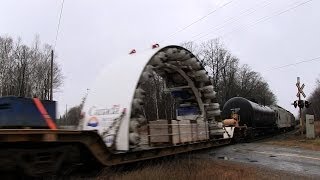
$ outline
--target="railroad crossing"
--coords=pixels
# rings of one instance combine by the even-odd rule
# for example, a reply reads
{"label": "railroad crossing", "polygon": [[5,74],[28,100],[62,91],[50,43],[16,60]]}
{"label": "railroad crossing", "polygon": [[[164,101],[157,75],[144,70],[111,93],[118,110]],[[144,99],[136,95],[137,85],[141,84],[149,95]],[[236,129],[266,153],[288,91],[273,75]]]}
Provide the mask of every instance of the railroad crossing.
{"label": "railroad crossing", "polygon": [[305,84],[302,84],[300,87],[300,77],[297,77],[297,81],[296,85],[298,89],[297,97],[298,97],[300,101],[300,94],[302,94],[305,99],[306,97],[306,96],[304,92],[303,91],[303,90],[305,86]]}
{"label": "railroad crossing", "polygon": [[309,102],[305,100],[301,100],[301,94],[305,99],[306,97],[306,96],[303,90],[305,86],[305,84],[302,84],[300,87],[300,77],[297,77],[297,81],[296,86],[298,91],[296,96],[298,97],[298,100],[295,100],[293,104],[296,109],[297,105],[299,108],[299,115],[300,125],[300,129],[301,135],[303,135],[305,124],[305,123],[302,119],[302,110],[305,106],[307,108],[309,107],[311,103],[309,103]]}

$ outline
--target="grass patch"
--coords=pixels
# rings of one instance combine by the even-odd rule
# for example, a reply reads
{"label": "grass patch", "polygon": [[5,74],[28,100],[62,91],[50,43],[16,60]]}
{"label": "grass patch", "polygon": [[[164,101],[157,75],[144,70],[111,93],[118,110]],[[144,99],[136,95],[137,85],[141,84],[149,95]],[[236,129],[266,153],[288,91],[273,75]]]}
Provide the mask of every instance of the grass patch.
{"label": "grass patch", "polygon": [[320,151],[320,138],[318,137],[314,139],[308,139],[299,135],[291,134],[287,134],[285,135],[281,135],[281,137],[279,138],[274,138],[264,141],[263,143],[275,145],[291,147],[298,147],[311,150]]}
{"label": "grass patch", "polygon": [[306,179],[303,177],[299,177],[299,176],[281,172],[277,172],[258,168],[253,165],[237,163],[223,160],[217,160],[197,158],[192,157],[190,154],[188,157],[171,160],[159,160],[159,162],[153,163],[148,163],[139,167],[134,168],[130,170],[121,170],[117,169],[111,170],[109,169],[102,173],[97,179],[124,180],[181,180],[218,179],[235,180],[242,179],[260,179],[264,180],[283,179]]}

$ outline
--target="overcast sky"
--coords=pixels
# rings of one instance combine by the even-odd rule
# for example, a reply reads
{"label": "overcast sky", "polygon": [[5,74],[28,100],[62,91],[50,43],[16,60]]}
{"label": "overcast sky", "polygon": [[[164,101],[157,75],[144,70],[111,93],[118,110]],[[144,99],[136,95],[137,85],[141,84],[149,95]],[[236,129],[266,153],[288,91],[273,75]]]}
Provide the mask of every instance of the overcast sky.
{"label": "overcast sky", "polygon": [[[154,42],[158,42],[174,44],[179,44],[184,41],[194,40],[198,43],[221,36],[221,40],[230,51],[240,59],[240,63],[250,65],[253,70],[260,72],[267,81],[278,99],[278,104],[297,114],[295,109],[290,105],[296,98],[297,90],[295,86],[297,76],[301,76],[301,81],[306,84],[305,91],[307,97],[315,86],[315,82],[320,73],[320,60],[305,63],[276,70],[268,70],[284,65],[314,58],[320,56],[320,1],[314,0],[280,15],[275,15],[306,0],[249,0],[233,1],[204,19],[168,39],[169,36],[182,28],[229,2],[228,0],[165,0],[157,1],[143,0],[129,1],[65,0],[59,35],[56,48],[58,57],[57,61],[61,65],[63,74],[65,76],[64,83],[59,92],[54,94],[54,99],[58,101],[60,114],[65,109],[66,103],[69,107],[79,104],[82,98],[100,70],[117,56],[128,53],[132,48],[143,49],[150,47]],[[43,43],[53,44],[55,38],[61,4],[61,0],[0,0],[0,36],[8,35],[14,38],[21,37],[24,43],[30,45],[37,33]],[[193,37],[199,33],[208,34],[202,38]],[[262,17],[267,17],[267,20],[257,23]]]}

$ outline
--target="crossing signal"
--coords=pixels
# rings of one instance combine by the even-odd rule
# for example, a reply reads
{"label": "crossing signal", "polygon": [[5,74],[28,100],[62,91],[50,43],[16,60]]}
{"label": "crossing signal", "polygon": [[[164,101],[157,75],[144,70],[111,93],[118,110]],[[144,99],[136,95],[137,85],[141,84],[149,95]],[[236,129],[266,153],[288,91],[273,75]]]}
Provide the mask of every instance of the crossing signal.
{"label": "crossing signal", "polygon": [[307,101],[305,101],[305,107],[308,108],[310,107],[311,103]]}
{"label": "crossing signal", "polygon": [[304,101],[302,100],[298,100],[298,104],[299,108],[303,108],[304,106]]}
{"label": "crossing signal", "polygon": [[297,101],[294,101],[293,104],[295,108],[296,108],[298,104],[297,105]]}

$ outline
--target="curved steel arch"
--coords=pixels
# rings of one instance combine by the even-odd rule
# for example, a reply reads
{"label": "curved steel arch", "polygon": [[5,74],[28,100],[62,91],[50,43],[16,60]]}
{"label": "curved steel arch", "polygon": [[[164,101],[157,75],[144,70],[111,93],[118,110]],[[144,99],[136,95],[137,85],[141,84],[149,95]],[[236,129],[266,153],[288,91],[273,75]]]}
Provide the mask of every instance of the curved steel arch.
{"label": "curved steel arch", "polygon": [[[105,137],[105,141],[108,147],[113,146],[118,150],[129,151],[129,128],[132,109],[132,104],[135,97],[135,91],[139,86],[139,82],[148,75],[147,70],[149,67],[164,72],[170,69],[180,74],[188,83],[197,99],[202,116],[206,119],[212,119],[220,113],[219,106],[213,99],[215,99],[215,92],[207,74],[204,74],[204,69],[199,60],[189,51],[183,47],[171,45],[162,48],[152,49],[142,52],[128,55],[120,57],[107,66],[99,76],[91,89],[84,107],[85,116],[82,124],[82,129],[87,130],[96,130]],[[197,85],[194,84],[196,81]]]}

